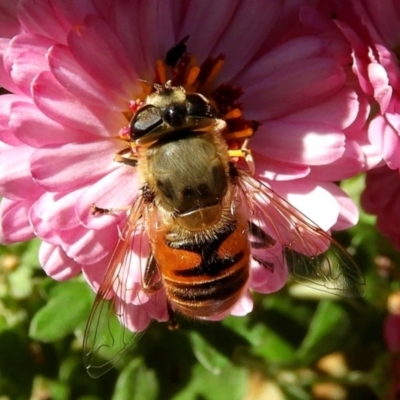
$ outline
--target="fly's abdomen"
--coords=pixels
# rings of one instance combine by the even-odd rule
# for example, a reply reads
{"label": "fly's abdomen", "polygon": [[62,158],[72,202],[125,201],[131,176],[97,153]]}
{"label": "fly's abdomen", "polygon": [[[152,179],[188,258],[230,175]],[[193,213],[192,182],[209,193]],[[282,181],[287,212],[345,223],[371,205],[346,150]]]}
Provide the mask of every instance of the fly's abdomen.
{"label": "fly's abdomen", "polygon": [[241,224],[232,222],[226,225],[222,230],[213,233],[212,239],[199,243],[193,242],[192,240],[166,241],[164,236],[159,238],[153,250],[169,300],[175,309],[188,316],[197,318],[213,316],[221,313],[233,306],[243,293],[249,276],[249,266],[250,250],[246,230]]}

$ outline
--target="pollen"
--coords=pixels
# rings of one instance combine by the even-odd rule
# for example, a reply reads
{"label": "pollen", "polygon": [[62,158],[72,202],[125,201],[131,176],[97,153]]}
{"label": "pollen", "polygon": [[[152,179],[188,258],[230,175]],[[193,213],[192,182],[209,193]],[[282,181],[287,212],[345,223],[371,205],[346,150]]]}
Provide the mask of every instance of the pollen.
{"label": "pollen", "polygon": [[197,79],[200,72],[200,67],[196,66],[190,68],[188,75],[186,79],[186,82],[188,86],[193,86],[194,83]]}
{"label": "pollen", "polygon": [[119,134],[119,136],[121,139],[126,141],[129,140],[130,136],[130,130],[128,126],[124,126],[124,127],[120,129]]}

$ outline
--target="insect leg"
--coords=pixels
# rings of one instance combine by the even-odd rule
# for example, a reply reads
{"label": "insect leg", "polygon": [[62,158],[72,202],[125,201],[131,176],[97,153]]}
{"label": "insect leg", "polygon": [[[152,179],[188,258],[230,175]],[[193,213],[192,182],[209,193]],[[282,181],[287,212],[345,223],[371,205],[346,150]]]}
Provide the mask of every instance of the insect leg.
{"label": "insect leg", "polygon": [[[249,221],[249,228],[250,234],[255,238],[259,240],[255,241],[250,241],[250,244],[253,249],[267,249],[272,247],[275,245],[276,241],[263,230],[253,222]],[[261,265],[273,271],[274,267],[274,263],[273,263],[253,254],[252,257],[256,261]]]}
{"label": "insect leg", "polygon": [[145,292],[149,294],[157,291],[162,287],[162,283],[159,272],[158,266],[154,257],[151,253],[147,260],[143,281],[143,288]]}
{"label": "insect leg", "polygon": [[97,215],[102,215],[114,213],[122,211],[126,211],[130,209],[129,205],[128,207],[110,208],[110,209],[98,207],[93,203],[91,206],[91,211],[92,215],[96,216]]}
{"label": "insect leg", "polygon": [[251,150],[248,146],[250,138],[248,136],[244,141],[243,146],[239,149],[228,149],[228,153],[229,157],[238,158],[243,158],[246,162],[248,166],[250,173],[253,175],[255,171],[255,165],[253,156],[251,152]]}
{"label": "insect leg", "polygon": [[132,155],[132,153],[131,148],[126,148],[114,154],[114,161],[130,166],[135,167],[137,166],[137,158]]}
{"label": "insect leg", "polygon": [[[150,294],[155,292],[161,288],[162,284],[157,263],[153,255],[154,254],[150,254],[149,258],[148,258],[144,275],[143,284],[143,288],[146,293]],[[168,323],[168,328],[171,330],[176,329],[180,326],[176,320],[174,311],[173,311],[170,303],[167,299],[167,309],[169,318]]]}
{"label": "insect leg", "polygon": [[168,329],[170,330],[174,330],[179,328],[179,324],[177,321],[175,317],[175,313],[172,309],[171,305],[169,301],[167,301],[167,307],[169,318],[168,325]]}
{"label": "insect leg", "polygon": [[249,231],[251,235],[252,236],[257,239],[259,240],[257,241],[251,241],[251,247],[257,249],[263,249],[272,247],[276,244],[276,240],[274,239],[258,226],[253,222],[249,221]]}

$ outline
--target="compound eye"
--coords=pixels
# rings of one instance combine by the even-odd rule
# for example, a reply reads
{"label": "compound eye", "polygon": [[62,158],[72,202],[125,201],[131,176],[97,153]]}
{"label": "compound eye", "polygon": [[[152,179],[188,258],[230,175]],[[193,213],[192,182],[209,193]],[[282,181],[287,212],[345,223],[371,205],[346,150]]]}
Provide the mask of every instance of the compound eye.
{"label": "compound eye", "polygon": [[186,112],[185,108],[182,108],[178,106],[174,106],[167,109],[164,114],[164,118],[167,123],[173,127],[177,127],[181,126],[184,122],[186,117]]}
{"label": "compound eye", "polygon": [[133,140],[139,139],[148,133],[153,131],[164,122],[161,116],[160,111],[157,107],[149,104],[141,108],[132,119],[130,125],[130,135]]}
{"label": "compound eye", "polygon": [[217,118],[217,113],[214,107],[202,96],[198,94],[186,94],[186,103],[187,111],[189,116],[208,118]]}

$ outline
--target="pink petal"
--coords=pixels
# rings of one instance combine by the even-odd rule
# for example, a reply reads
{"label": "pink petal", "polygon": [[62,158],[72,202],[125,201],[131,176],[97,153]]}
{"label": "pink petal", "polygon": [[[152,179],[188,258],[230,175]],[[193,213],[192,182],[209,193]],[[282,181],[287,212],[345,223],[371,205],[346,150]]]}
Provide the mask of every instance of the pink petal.
{"label": "pink petal", "polygon": [[388,126],[387,123],[386,119],[382,116],[378,115],[370,122],[368,129],[368,136],[372,144],[381,152],[383,151],[383,134],[384,130],[389,129],[393,130],[392,129],[392,127]]}
{"label": "pink petal", "polygon": [[266,157],[262,154],[254,150],[252,152],[256,168],[256,173],[259,177],[264,178],[270,180],[287,180],[296,179],[304,177],[308,175],[310,171],[310,167],[308,166],[296,164],[286,161],[281,161]]}
{"label": "pink petal", "polygon": [[309,175],[309,178],[315,180],[334,181],[338,181],[350,178],[354,176],[363,170],[365,166],[365,161],[364,154],[360,145],[355,141],[347,140],[345,151],[341,157],[338,160],[334,161],[328,165],[317,166],[313,166]]}
{"label": "pink petal", "polygon": [[383,161],[381,152],[374,146],[369,143],[362,143],[361,146],[365,158],[364,163],[364,171],[368,171],[379,166],[383,164]]}
{"label": "pink petal", "polygon": [[371,94],[372,96],[373,90],[372,86],[368,78],[367,69],[370,62],[368,58],[368,48],[367,43],[363,40],[347,25],[336,18],[335,22],[338,27],[343,33],[349,41],[351,45],[352,49],[352,53],[353,61],[352,69],[357,78],[362,89],[366,94]]}
{"label": "pink petal", "polygon": [[115,303],[115,310],[116,314],[119,318],[120,322],[132,332],[140,332],[146,329],[151,321],[149,314],[143,306],[137,306],[130,304],[126,304],[116,298]]}
{"label": "pink petal", "polygon": [[251,145],[257,148],[264,148],[263,154],[268,157],[282,161],[290,160],[290,163],[295,163],[309,165],[323,165],[331,163],[341,157],[345,149],[345,138],[344,134],[328,125],[317,123],[293,123],[282,121],[270,121],[263,123],[257,132]]}
{"label": "pink petal", "polygon": [[384,337],[386,345],[391,352],[397,355],[400,350],[400,315],[394,314],[388,314],[385,319],[383,328],[384,332]]}
{"label": "pink petal", "polygon": [[[120,2],[115,8],[115,15],[112,15],[113,30],[119,38],[124,47],[124,51],[131,65],[134,65],[138,75],[142,79],[149,82],[153,80],[154,76],[155,60],[160,59],[164,59],[168,50],[175,45],[189,33],[185,30],[182,36],[175,36],[175,32],[182,24],[176,24],[176,29],[173,22],[173,18],[179,18],[181,14],[179,11],[179,4],[175,3],[173,5],[168,1],[157,2],[156,8],[153,3],[145,2]],[[184,5],[189,6],[190,2]],[[194,48],[191,44],[189,48]]]}
{"label": "pink petal", "polygon": [[[183,38],[187,35],[190,35],[188,42],[189,49],[196,49],[196,55],[201,63],[204,59],[210,55],[210,50],[214,48],[217,41],[225,31],[231,22],[231,20],[238,6],[238,0],[215,2],[212,7],[212,11],[210,14],[210,4],[206,2],[187,2],[187,8],[184,20],[178,27],[179,29],[178,40]],[[204,30],[204,21],[207,21],[208,29]],[[202,36],[196,33],[202,31]],[[222,53],[226,54],[225,49]],[[224,77],[226,72],[224,68]]]}
{"label": "pink petal", "polygon": [[165,322],[169,320],[169,316],[167,306],[167,301],[165,291],[161,289],[156,292],[155,294],[151,295],[150,300],[144,304],[144,308],[150,317],[160,322]]}
{"label": "pink petal", "polygon": [[392,95],[393,90],[389,83],[388,77],[386,72],[382,65],[378,64],[369,64],[368,69],[368,74],[372,85],[374,89],[374,97],[379,104],[381,114],[385,113],[390,102]]}
{"label": "pink petal", "polygon": [[299,15],[299,19],[304,26],[306,32],[318,37],[324,41],[324,53],[331,55],[342,65],[350,65],[352,61],[350,53],[350,47],[348,42],[346,39],[338,29],[334,22],[335,20],[332,16],[332,6],[329,2],[319,3],[318,8],[313,7],[307,0],[304,5],[300,8]]}
{"label": "pink petal", "polygon": [[250,87],[255,85],[266,77],[275,74],[276,72],[286,68],[291,65],[295,65],[298,63],[308,62],[312,59],[323,56],[325,52],[325,44],[320,38],[313,36],[306,36],[304,37],[294,38],[273,48],[261,58],[257,60],[249,66],[238,80],[241,86],[246,87]]}
{"label": "pink petal", "polygon": [[[398,171],[391,170],[386,166],[369,171],[366,177],[366,190],[362,193],[361,202],[364,209],[367,213],[375,214],[389,205],[394,198],[398,197],[398,189],[399,175]],[[382,193],[386,193],[383,197]]]}
{"label": "pink petal", "polygon": [[390,85],[394,88],[398,88],[400,84],[400,78],[399,74],[400,70],[397,61],[396,53],[392,52],[391,48],[387,48],[385,45],[381,45],[377,43],[375,45],[376,50],[378,53],[378,57],[380,62],[384,67],[389,78]]}
{"label": "pink petal", "polygon": [[356,225],[359,219],[359,212],[357,206],[353,201],[341,188],[334,184],[329,182],[324,185],[327,190],[334,195],[337,202],[339,206],[339,216],[337,222],[333,225],[332,229],[337,230],[341,230],[348,229]]}
{"label": "pink petal", "polygon": [[367,136],[365,126],[371,113],[371,106],[366,96],[359,94],[358,97],[358,113],[355,119],[351,125],[346,129],[346,136],[351,139],[357,140],[361,140]]}
{"label": "pink petal", "polygon": [[37,0],[33,2],[30,0],[21,0],[20,11],[18,15],[21,24],[25,31],[38,34],[52,39],[58,42],[65,43],[65,31],[56,14],[55,14],[50,0]]}
{"label": "pink petal", "polygon": [[21,141],[17,138],[16,138],[13,130],[10,125],[10,118],[11,110],[14,104],[15,103],[26,98],[24,96],[14,95],[12,94],[0,95],[0,141],[7,144],[11,146],[17,146],[21,144]]}
{"label": "pink petal", "polygon": [[67,231],[60,231],[59,234],[62,241],[62,247],[68,256],[80,264],[92,264],[104,259],[115,246],[118,239],[118,231],[115,226],[101,231],[93,231],[80,227]]}
{"label": "pink petal", "polygon": [[[143,291],[143,280],[147,264],[147,260],[150,253],[150,247],[148,239],[146,235],[142,235],[142,231],[139,230],[132,235],[123,240],[129,240],[129,245],[126,249],[126,253],[123,256],[123,261],[117,268],[113,276],[119,277],[113,281],[113,288],[116,295],[125,302],[137,305],[144,304],[150,299],[149,295]],[[117,246],[114,251],[117,251]]]}
{"label": "pink petal", "polygon": [[288,278],[287,265],[283,266],[276,263],[275,264],[273,269],[266,268],[265,266],[261,265],[253,259],[251,261],[251,267],[250,288],[257,292],[262,293],[271,293],[275,292],[279,290],[286,284]]}
{"label": "pink petal", "polygon": [[[244,68],[256,54],[261,47],[281,12],[283,6],[278,2],[271,2],[263,3],[262,7],[262,12],[260,12],[260,4],[259,0],[251,0],[244,2],[239,1],[233,16],[222,32],[222,36],[212,51],[213,55],[226,54],[229,60],[241,60],[241,62],[230,62],[225,65],[223,71],[223,80],[226,81],[230,80]],[[263,32],[263,34],[255,35],[254,32]]]}
{"label": "pink petal", "polygon": [[10,38],[18,34],[21,30],[21,28],[17,17],[18,9],[18,5],[19,7],[18,1],[0,1],[0,37],[6,38]]}
{"label": "pink petal", "polygon": [[43,113],[59,124],[95,135],[106,137],[113,136],[117,136],[120,129],[129,124],[125,116],[119,112],[115,112],[82,103],[55,80],[54,76],[49,72],[43,72],[38,75],[33,82],[32,87],[32,94],[34,102]]}
{"label": "pink petal", "polygon": [[0,193],[4,196],[10,199],[35,199],[43,193],[42,189],[35,183],[31,176],[29,160],[31,155],[34,151],[34,149],[24,145],[0,151]]}
{"label": "pink petal", "polygon": [[101,85],[77,63],[76,59],[72,55],[68,47],[60,45],[55,45],[50,50],[48,54],[48,60],[51,71],[61,85],[73,95],[80,99],[82,102],[92,104],[98,107],[105,108],[114,111],[127,111],[128,106],[128,102],[110,90],[105,86]]}
{"label": "pink petal", "polygon": [[[66,30],[69,30],[74,28],[76,29],[82,24],[84,19],[86,15],[91,14],[99,14],[98,9],[105,5],[107,5],[107,1],[99,0],[91,1],[73,0],[69,0],[66,2],[63,0],[52,0],[52,7],[59,20]],[[109,4],[108,9],[109,11]]]}
{"label": "pink petal", "polygon": [[287,65],[285,68],[280,68],[268,75],[264,73],[262,68],[257,69],[260,76],[252,77],[255,81],[254,85],[246,86],[246,90],[241,99],[246,111],[246,117],[260,121],[271,119],[308,107],[325,100],[343,86],[345,77],[342,68],[332,60],[320,57],[305,61],[301,61]]}
{"label": "pink petal", "polygon": [[10,40],[9,39],[1,38],[0,36],[0,86],[2,87],[8,91],[15,94],[23,94],[21,90],[19,88],[13,81],[10,75],[8,70],[5,69],[4,64],[4,56],[8,48]]}
{"label": "pink petal", "polygon": [[29,221],[31,225],[36,236],[42,240],[50,244],[58,246],[62,244],[62,241],[57,231],[51,228],[48,224],[43,222],[39,215],[37,215],[35,205],[29,209]]}
{"label": "pink petal", "polygon": [[231,315],[238,316],[244,316],[251,312],[253,309],[253,301],[251,296],[249,292],[247,290],[240,298],[236,304],[231,308],[230,313]]}
{"label": "pink petal", "polygon": [[397,99],[397,96],[396,98],[392,98],[392,102],[391,103],[390,108],[393,108],[393,110],[387,111],[385,115],[386,118],[388,122],[399,135],[400,135],[400,99]]}
{"label": "pink petal", "polygon": [[[46,146],[37,150],[32,154],[31,161],[31,173],[34,180],[47,191],[60,191],[73,190],[98,180],[115,169],[119,167],[119,163],[113,162],[113,155],[119,151],[120,142],[116,140],[98,140],[90,142],[74,143],[56,146]],[[55,154],[57,159],[56,163],[54,158]]]}
{"label": "pink petal", "polygon": [[[399,189],[397,194],[391,201],[387,207],[383,210],[378,210],[377,227],[383,234],[387,236],[393,241],[396,246],[398,246],[400,242],[399,228],[400,224],[400,216],[398,212],[400,206],[400,202]],[[397,188],[398,190],[398,182],[396,182]]]}
{"label": "pink petal", "polygon": [[66,255],[64,251],[58,246],[53,245],[42,241],[39,252],[39,261],[47,275],[51,276],[54,280],[62,281],[70,279],[77,275],[81,269],[80,265]]}
{"label": "pink petal", "polygon": [[0,243],[5,244],[10,244],[10,243],[26,241],[32,239],[35,235],[29,222],[28,215],[31,204],[31,200],[14,201],[3,198],[0,205]]}
{"label": "pink petal", "polygon": [[[376,27],[383,39],[391,48],[395,48],[398,44],[400,40],[400,35],[398,31],[399,17],[398,1],[389,1],[384,3],[384,5],[374,1],[359,2],[360,6],[355,8],[360,12],[361,10],[365,12],[362,15],[364,23],[369,25],[368,28],[372,29]],[[366,13],[361,7],[369,11]],[[370,19],[366,17],[369,15]]]}
{"label": "pink petal", "polygon": [[22,92],[29,96],[31,95],[31,84],[33,80],[38,73],[49,69],[45,56],[48,49],[54,41],[44,37],[32,34],[21,34],[12,39],[4,56],[4,64],[6,69],[10,74],[13,80],[18,86]]}
{"label": "pink petal", "polygon": [[29,146],[37,148],[50,144],[60,144],[90,140],[90,135],[67,127],[57,123],[47,117],[32,103],[24,101],[14,101],[11,107],[9,118],[9,123],[17,139]]}
{"label": "pink petal", "polygon": [[[133,66],[125,56],[126,53],[124,47],[107,24],[99,18],[94,16],[87,16],[83,25],[77,30],[71,31],[68,37],[68,44],[73,55],[84,70],[92,76],[106,88],[125,99],[127,103],[131,100],[136,98],[139,88],[139,78]],[[103,60],[107,60],[106,64]]]}
{"label": "pink petal", "polygon": [[393,129],[392,125],[388,123],[386,118],[382,116],[377,116],[369,123],[368,134],[369,138],[371,142],[375,147],[381,151],[385,160],[391,169],[398,169],[400,166],[400,141],[398,133]]}
{"label": "pink petal", "polygon": [[357,118],[359,110],[358,96],[351,88],[343,87],[339,92],[323,102],[316,102],[316,104],[288,115],[285,119],[287,121],[299,122],[299,121],[320,123],[332,126],[338,129],[344,129],[350,126]]}
{"label": "pink petal", "polygon": [[76,202],[83,190],[82,189],[76,191],[56,193],[45,192],[33,205],[35,213],[41,220],[43,224],[47,225],[51,229],[55,231],[71,230],[80,226],[79,222],[75,213],[75,206]]}
{"label": "pink petal", "polygon": [[[92,287],[93,291],[97,293],[102,282],[103,282],[106,271],[112,254],[110,252],[105,258],[96,263],[84,265],[82,265],[82,274],[88,284]],[[110,291],[111,295],[113,295],[113,291]]]}
{"label": "pink petal", "polygon": [[[308,180],[303,179],[290,182],[280,182],[274,181],[269,183],[272,189],[276,192],[293,206],[300,211],[321,228],[327,232],[337,221],[339,214],[339,207],[336,199],[332,193],[324,188],[324,184],[322,184]],[[322,203],[324,206],[320,207]]]}
{"label": "pink petal", "polygon": [[[76,205],[76,212],[83,226],[87,228],[96,230],[103,229],[110,225],[114,225],[126,214],[126,207],[130,207],[138,194],[138,177],[134,168],[127,166],[121,166],[100,179],[86,190],[82,194],[77,200]],[[92,203],[99,207],[108,209],[113,208],[123,208],[125,211],[112,213],[100,216],[92,216],[91,209]]]}

